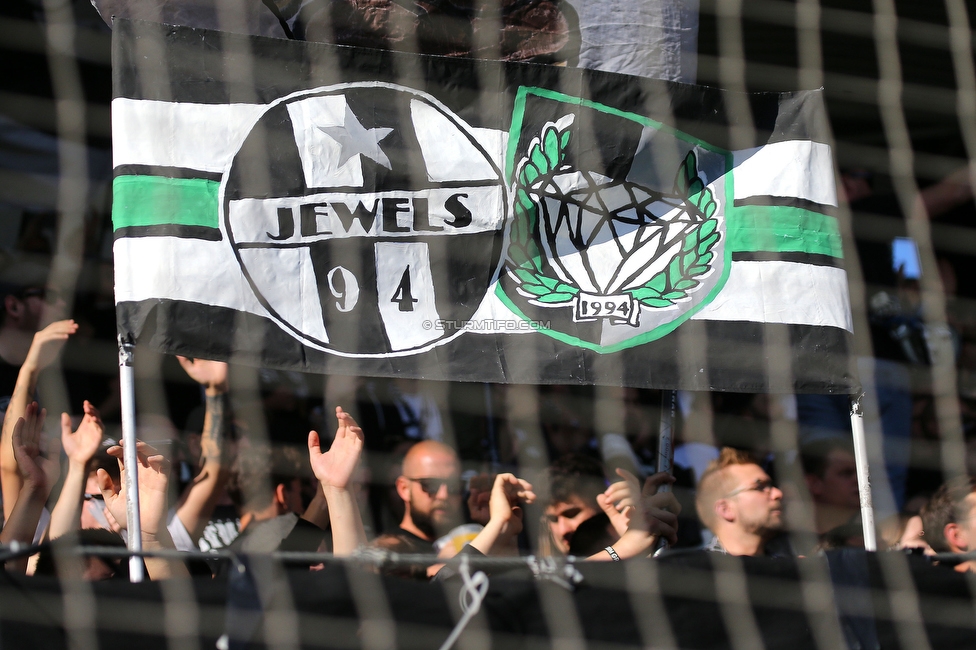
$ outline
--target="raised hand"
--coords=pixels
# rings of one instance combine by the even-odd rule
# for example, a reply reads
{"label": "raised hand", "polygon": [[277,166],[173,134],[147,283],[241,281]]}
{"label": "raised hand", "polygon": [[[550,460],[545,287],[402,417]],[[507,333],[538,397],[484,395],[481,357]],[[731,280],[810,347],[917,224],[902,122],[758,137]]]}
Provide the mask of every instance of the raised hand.
{"label": "raised hand", "polygon": [[486,525],[490,519],[490,507],[489,509],[491,491],[494,484],[494,477],[490,474],[482,473],[472,477],[469,481],[469,495],[467,503],[470,518],[474,522],[482,525]]}
{"label": "raised hand", "polygon": [[[103,469],[97,469],[96,480],[103,497],[108,512],[122,529],[128,528],[126,504],[126,470],[123,458],[123,446],[115,445],[107,450],[108,454],[116,458],[120,469],[120,483],[116,485],[109,474]],[[144,467],[149,467],[149,457],[160,457],[156,449],[144,442],[137,441],[137,454],[140,464]],[[140,500],[140,517],[141,523],[146,521],[146,517],[141,513],[143,500],[142,489],[143,476],[148,472],[139,471]]]}
{"label": "raised hand", "polygon": [[314,474],[324,487],[344,490],[348,488],[361,457],[364,443],[363,431],[349,414],[343,411],[341,407],[336,407],[338,423],[336,434],[331,446],[327,452],[321,452],[319,434],[314,431],[309,432],[308,444],[310,461]]}
{"label": "raised hand", "polygon": [[509,555],[517,555],[516,537],[523,529],[523,512],[520,504],[532,503],[536,497],[531,484],[509,473],[504,473],[496,476],[492,487],[489,501],[490,519],[479,534],[470,542],[471,546],[484,554]]}
{"label": "raised hand", "polygon": [[71,417],[66,413],[62,413],[61,420],[61,427],[62,431],[61,440],[63,448],[70,462],[85,466],[94,457],[101,443],[104,433],[104,427],[98,411],[87,399],[84,403],[84,416],[77,430],[72,433],[71,428]]}
{"label": "raised hand", "polygon": [[653,475],[646,480],[641,497],[641,507],[634,510],[632,521],[632,527],[637,527],[648,531],[651,535],[663,537],[673,544],[677,543],[677,516],[681,510],[680,504],[671,491],[661,493],[657,492],[662,485],[673,483],[675,479],[667,473],[660,472]]}
{"label": "raised hand", "polygon": [[192,359],[185,357],[177,356],[178,361],[186,373],[195,381],[203,386],[209,392],[221,393],[227,391],[228,363],[201,359]]}
{"label": "raised hand", "polygon": [[43,423],[47,412],[40,408],[36,402],[32,402],[27,407],[24,417],[19,418],[14,426],[12,436],[12,446],[20,475],[25,485],[29,484],[38,489],[43,490],[49,489],[50,485],[41,455],[43,444]]}
{"label": "raised hand", "polygon": [[534,502],[536,496],[530,483],[510,473],[504,473],[497,476],[493,485],[489,501],[490,521],[497,521],[503,524],[500,534],[507,536],[514,536],[519,534],[523,527],[523,511],[520,505]]}
{"label": "raised hand", "polygon": [[[31,403],[24,409],[25,417],[19,417],[12,427],[10,440],[14,459],[17,464],[18,478],[22,483],[0,534],[0,544],[9,544],[15,541],[25,544],[30,544],[34,536],[51,484],[43,464],[43,445],[42,428],[44,417],[44,411],[39,409],[36,403]],[[26,557],[9,564],[7,569],[19,572],[26,572],[27,564]]]}
{"label": "raised hand", "polygon": [[363,431],[349,414],[337,406],[336,411],[338,426],[335,437],[329,450],[325,453],[321,452],[319,434],[313,430],[309,434],[308,442],[310,461],[314,474],[321,484],[327,503],[333,538],[333,553],[338,556],[349,555],[366,542],[366,534],[354,493],[349,489],[363,450],[364,440]]}
{"label": "raised hand", "polygon": [[635,508],[637,495],[642,494],[638,478],[628,471],[619,468],[615,471],[623,480],[612,483],[605,492],[596,497],[598,504],[607,516],[618,535],[622,536],[630,526],[631,516]]}
{"label": "raised hand", "polygon": [[63,346],[69,337],[77,332],[79,326],[72,320],[68,319],[54,322],[37,332],[34,336],[25,363],[37,369],[43,369],[52,363],[57,357]]}

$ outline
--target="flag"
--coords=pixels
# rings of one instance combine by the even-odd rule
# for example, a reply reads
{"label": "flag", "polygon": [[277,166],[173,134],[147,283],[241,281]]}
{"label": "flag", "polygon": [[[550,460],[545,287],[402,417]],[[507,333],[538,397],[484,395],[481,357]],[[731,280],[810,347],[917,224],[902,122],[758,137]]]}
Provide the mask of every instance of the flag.
{"label": "flag", "polygon": [[[748,96],[756,132],[754,146],[732,150],[729,133],[742,122],[722,90],[570,68],[435,57],[274,39],[118,20],[113,33],[113,217],[119,333],[167,352],[314,372],[516,383],[591,383],[699,390],[850,392],[856,385],[849,363],[852,323],[822,95],[816,91]],[[770,385],[770,358],[785,353],[794,378],[791,385]]]}

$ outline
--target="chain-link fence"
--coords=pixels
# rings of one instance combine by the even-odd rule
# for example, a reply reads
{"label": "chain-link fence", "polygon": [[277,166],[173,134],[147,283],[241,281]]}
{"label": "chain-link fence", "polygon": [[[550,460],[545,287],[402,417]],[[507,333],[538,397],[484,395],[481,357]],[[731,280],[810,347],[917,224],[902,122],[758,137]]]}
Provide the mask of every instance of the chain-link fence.
{"label": "chain-link fence", "polygon": [[[12,647],[364,647],[969,648],[976,638],[970,552],[976,552],[975,289],[970,287],[976,109],[972,3],[674,0],[658,2],[408,2],[187,0],[172,2],[32,0],[0,9],[5,74],[0,86],[0,290],[0,393],[7,411],[0,448],[3,509],[0,643]],[[674,481],[655,472],[672,460]]]}

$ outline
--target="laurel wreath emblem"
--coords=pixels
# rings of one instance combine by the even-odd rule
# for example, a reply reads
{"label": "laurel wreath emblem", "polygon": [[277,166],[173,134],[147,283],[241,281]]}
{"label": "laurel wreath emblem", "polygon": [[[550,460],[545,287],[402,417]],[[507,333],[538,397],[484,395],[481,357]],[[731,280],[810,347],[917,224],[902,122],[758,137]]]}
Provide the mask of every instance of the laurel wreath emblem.
{"label": "laurel wreath emblem", "polygon": [[[546,124],[539,136],[530,142],[527,154],[518,164],[513,184],[514,216],[508,252],[512,275],[518,284],[518,289],[535,302],[551,305],[571,303],[580,289],[546,273],[542,253],[534,236],[538,231],[538,207],[532,188],[545,186],[555,175],[572,170],[566,162],[566,152],[571,136],[571,118]],[[676,175],[674,191],[666,197],[680,200],[688,215],[699,222],[687,235],[680,250],[666,267],[641,286],[628,288],[624,291],[646,307],[657,308],[667,307],[688,296],[689,292],[700,284],[700,277],[706,273],[714,256],[712,249],[719,240],[718,221],[714,216],[718,207],[713,195],[698,173],[696,156],[693,151],[687,154]]]}

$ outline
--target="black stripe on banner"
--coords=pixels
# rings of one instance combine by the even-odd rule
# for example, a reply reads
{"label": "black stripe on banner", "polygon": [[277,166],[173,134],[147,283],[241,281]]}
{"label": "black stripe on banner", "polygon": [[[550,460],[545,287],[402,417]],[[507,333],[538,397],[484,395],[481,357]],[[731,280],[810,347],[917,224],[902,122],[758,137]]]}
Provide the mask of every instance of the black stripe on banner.
{"label": "black stripe on banner", "polygon": [[199,179],[220,182],[222,178],[221,173],[171,166],[129,164],[116,166],[113,171],[113,177],[126,176],[154,176],[178,179]]}
{"label": "black stripe on banner", "polygon": [[[252,365],[317,373],[499,383],[538,384],[588,384],[619,385],[657,389],[713,390],[754,393],[777,392],[851,394],[859,388],[850,366],[851,333],[835,327],[690,320],[664,338],[620,352],[604,355],[566,345],[544,334],[464,334],[425,353],[406,357],[355,359],[340,357],[307,347],[266,317],[195,303],[166,300],[118,303],[117,307],[119,331],[164,353],[219,359],[234,359]],[[766,359],[784,351],[766,343],[766,335],[776,328],[781,332],[771,339],[788,341],[793,383],[772,383],[768,377]],[[679,339],[695,345],[680,345]]]}
{"label": "black stripe on banner", "polygon": [[114,231],[114,240],[129,237],[153,237],[166,236],[191,239],[200,239],[210,241],[222,241],[220,229],[201,226],[190,226],[170,224],[161,224],[163,225],[123,227]]}
{"label": "black stripe on banner", "polygon": [[793,197],[761,196],[753,196],[740,199],[735,199],[733,204],[735,207],[752,206],[775,206],[794,207],[830,216],[836,216],[837,207],[818,203],[805,199]]}
{"label": "black stripe on banner", "polygon": [[760,251],[758,252],[732,252],[732,261],[781,261],[806,264],[816,266],[823,266],[839,268],[843,268],[843,259],[827,255],[796,252],[774,252]]}

